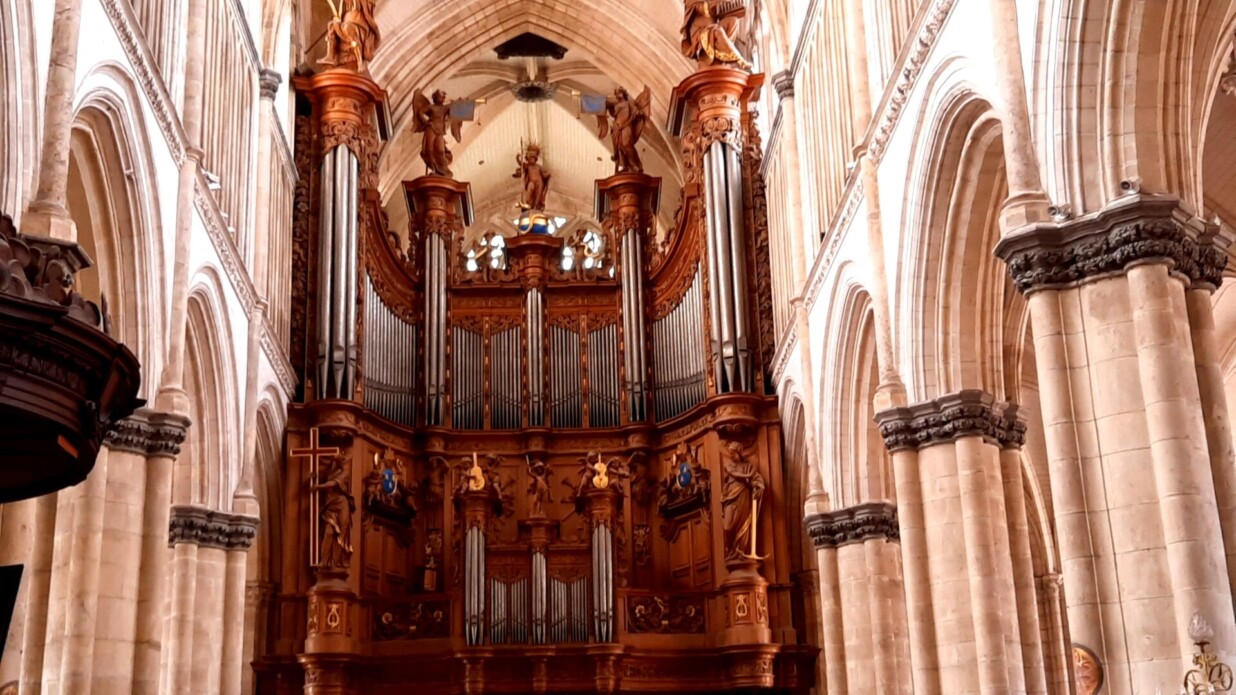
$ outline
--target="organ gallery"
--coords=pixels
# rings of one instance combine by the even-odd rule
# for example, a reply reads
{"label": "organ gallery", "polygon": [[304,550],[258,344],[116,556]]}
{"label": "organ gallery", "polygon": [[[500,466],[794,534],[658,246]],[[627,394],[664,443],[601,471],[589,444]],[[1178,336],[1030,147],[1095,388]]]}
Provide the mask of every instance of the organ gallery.
{"label": "organ gallery", "polygon": [[637,84],[608,95],[581,95],[581,109],[614,149],[614,174],[595,181],[595,227],[561,234],[545,200],[566,177],[545,159],[557,142],[508,142],[518,200],[507,229],[475,234],[473,191],[450,151],[485,103],[452,98],[429,84],[415,92],[411,107],[426,174],[401,182],[408,229],[393,229],[376,191],[380,158],[389,135],[387,94],[363,67],[380,37],[358,1],[329,25],[327,60],[296,78],[298,184],[293,227],[291,357],[301,388],[289,410],[285,448],[284,567],[271,612],[275,652],[255,662],[258,693],[300,693],[466,692],[806,691],[812,686],[816,651],[802,637],[801,552],[791,552],[787,516],[769,512],[793,503],[781,461],[782,435],[770,372],[774,345],[765,200],[752,104],[764,84],[731,41],[741,2],[718,14],[688,2],[682,48],[699,67],[671,93],[668,131],[679,148],[685,183],[676,211],[663,211],[662,179],[644,172],[640,149],[653,95]]}

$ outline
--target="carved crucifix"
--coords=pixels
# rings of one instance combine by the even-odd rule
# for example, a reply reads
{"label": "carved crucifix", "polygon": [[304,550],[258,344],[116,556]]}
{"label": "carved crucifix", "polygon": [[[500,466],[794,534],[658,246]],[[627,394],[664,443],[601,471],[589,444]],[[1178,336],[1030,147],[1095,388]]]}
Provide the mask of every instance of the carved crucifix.
{"label": "carved crucifix", "polygon": [[[320,445],[320,435],[319,428],[313,426],[309,433],[309,446],[305,448],[290,449],[289,456],[295,458],[309,457],[309,479],[311,486],[319,480],[319,464],[323,458],[341,455],[341,450],[337,447],[324,447]],[[321,547],[319,523],[320,509],[320,495],[311,488],[310,503],[310,565],[316,567],[320,562]]]}

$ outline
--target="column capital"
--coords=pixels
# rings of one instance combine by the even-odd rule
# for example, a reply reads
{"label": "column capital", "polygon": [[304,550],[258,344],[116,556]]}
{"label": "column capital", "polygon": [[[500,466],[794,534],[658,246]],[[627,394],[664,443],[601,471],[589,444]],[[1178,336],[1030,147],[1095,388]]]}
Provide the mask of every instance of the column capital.
{"label": "column capital", "polygon": [[245,550],[249,548],[256,535],[259,519],[255,517],[213,510],[194,505],[178,505],[172,507],[169,525],[169,545],[191,543],[206,548],[215,548],[225,550]]}
{"label": "column capital", "polygon": [[914,450],[937,444],[952,442],[965,437],[977,436],[1003,448],[1020,448],[1024,441],[1026,426],[1015,404],[996,401],[992,395],[980,390],[965,390],[913,405],[887,409],[876,414],[876,420],[885,443],[889,451]]}
{"label": "column capital", "polygon": [[190,422],[187,417],[143,408],[126,418],[116,423],[114,427],[104,438],[104,443],[113,451],[122,451],[147,456],[174,456],[179,454],[181,445],[185,439]]}
{"label": "column capital", "polygon": [[1114,202],[1105,209],[1078,219],[1064,222],[1045,222],[1027,226],[1006,236],[996,246],[994,253],[1006,263],[1016,287],[1024,294],[1045,289],[1060,289],[1123,273],[1131,266],[1149,263],[1163,263],[1195,285],[1218,287],[1227,262],[1226,247],[1231,242],[1220,235],[1218,226],[1204,221],[1184,208],[1176,197],[1168,196],[1132,194]]}
{"label": "column capital", "polygon": [[835,548],[877,539],[900,542],[897,508],[892,504],[885,502],[868,502],[844,509],[823,513],[809,515],[805,520],[807,532],[816,548]]}
{"label": "column capital", "polygon": [[260,98],[267,100],[273,100],[278,92],[283,80],[282,76],[279,72],[269,69],[262,69],[259,74],[259,80]]}
{"label": "column capital", "polygon": [[794,85],[794,77],[792,73],[787,70],[775,74],[772,78],[772,85],[780,101],[794,98],[795,94]]}

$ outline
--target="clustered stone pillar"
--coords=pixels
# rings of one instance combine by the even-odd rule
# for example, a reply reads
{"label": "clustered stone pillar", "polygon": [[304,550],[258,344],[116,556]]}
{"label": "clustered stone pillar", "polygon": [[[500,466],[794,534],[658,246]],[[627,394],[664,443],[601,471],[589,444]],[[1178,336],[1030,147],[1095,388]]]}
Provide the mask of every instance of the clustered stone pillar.
{"label": "clustered stone pillar", "polygon": [[1223,392],[1213,382],[1213,354],[1207,341],[1212,319],[1209,301],[1198,300],[1220,284],[1227,253],[1214,228],[1187,212],[1174,197],[1135,195],[1122,197],[1100,212],[1071,222],[1034,224],[1008,235],[996,246],[1016,285],[1029,299],[1069,628],[1073,641],[1088,649],[1103,670],[1109,692],[1142,692],[1180,681],[1194,650],[1187,626],[1197,612],[1214,627],[1211,649],[1230,662],[1236,650],[1229,549],[1236,530],[1221,520],[1231,518],[1233,473]]}
{"label": "clustered stone pillar", "polygon": [[1018,586],[1031,587],[1030,566],[1014,557],[1009,528],[1025,527],[1024,506],[1007,503],[1004,473],[1012,455],[1001,453],[1021,447],[1025,428],[1012,405],[998,402],[982,391],[963,391],[923,403],[881,411],[876,417],[886,444],[893,456],[913,673],[914,692],[926,695],[1027,692],[1026,652],[1022,622],[1037,615],[1037,609],[1020,610]]}
{"label": "clustered stone pillar", "polygon": [[899,533],[896,507],[886,502],[871,502],[840,510],[809,515],[805,525],[816,549],[819,566],[827,579],[823,584],[827,641],[824,646],[827,663],[827,692],[831,695],[850,693],[910,693],[909,648],[900,565]]}
{"label": "clustered stone pillar", "polygon": [[[166,655],[165,692],[186,692],[239,693],[239,673],[231,674],[224,656],[238,660],[239,654],[227,654],[240,639],[233,626],[227,626],[224,620],[239,620],[243,615],[244,593],[244,575],[245,555],[256,535],[258,520],[251,516],[211,510],[195,505],[178,505],[171,508],[168,541],[174,549],[175,572],[172,578],[172,597]],[[225,674],[230,675],[227,684],[223,679]],[[236,566],[241,568],[237,577]]]}

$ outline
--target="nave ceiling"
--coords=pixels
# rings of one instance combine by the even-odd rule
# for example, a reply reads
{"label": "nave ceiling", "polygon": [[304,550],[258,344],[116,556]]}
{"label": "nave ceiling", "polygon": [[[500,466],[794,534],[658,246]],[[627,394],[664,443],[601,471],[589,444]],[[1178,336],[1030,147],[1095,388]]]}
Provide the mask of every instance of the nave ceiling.
{"label": "nave ceiling", "polygon": [[[449,139],[456,179],[470,183],[477,220],[467,232],[470,238],[491,230],[511,234],[520,182],[512,176],[522,141],[537,142],[553,178],[547,207],[552,215],[570,218],[569,226],[593,225],[594,181],[614,173],[609,142],[598,139],[596,117],[580,114],[578,93],[609,95],[620,85],[637,95],[647,85],[652,95],[652,120],[640,146],[647,173],[663,178],[659,225],[662,231],[673,222],[681,191],[678,146],[668,138],[665,129],[672,87],[692,71],[678,49],[681,9],[676,0],[466,0],[445,6],[437,0],[378,2],[376,15],[383,42],[369,68],[374,80],[388,91],[392,133],[382,155],[380,189],[392,230],[406,236],[407,213],[401,182],[426,173],[419,155],[421,138],[410,125],[411,98],[418,88],[427,95],[440,88],[450,99],[480,100],[474,122],[464,124],[461,143]],[[324,52],[317,35],[330,18],[330,5],[323,0],[299,0],[301,34],[310,47],[302,68],[312,67]],[[566,48],[564,57],[498,57],[495,47],[529,32]],[[553,93],[545,100],[523,101],[515,97],[514,86],[531,81],[550,83]]]}

